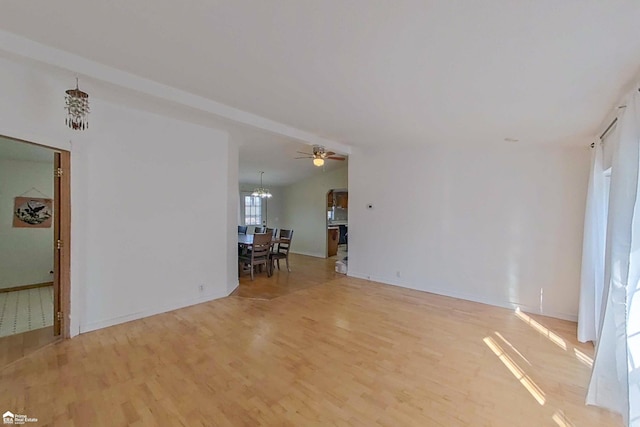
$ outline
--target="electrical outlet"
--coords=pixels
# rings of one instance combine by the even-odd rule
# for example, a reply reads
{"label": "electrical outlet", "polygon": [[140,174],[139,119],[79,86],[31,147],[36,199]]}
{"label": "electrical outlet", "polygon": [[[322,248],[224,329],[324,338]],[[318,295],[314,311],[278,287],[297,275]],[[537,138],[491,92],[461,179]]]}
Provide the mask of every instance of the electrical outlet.
{"label": "electrical outlet", "polygon": [[200,284],[198,288],[201,293],[204,292],[204,284]]}
{"label": "electrical outlet", "polygon": [[401,273],[400,271],[396,271],[396,277],[399,278],[401,277]]}

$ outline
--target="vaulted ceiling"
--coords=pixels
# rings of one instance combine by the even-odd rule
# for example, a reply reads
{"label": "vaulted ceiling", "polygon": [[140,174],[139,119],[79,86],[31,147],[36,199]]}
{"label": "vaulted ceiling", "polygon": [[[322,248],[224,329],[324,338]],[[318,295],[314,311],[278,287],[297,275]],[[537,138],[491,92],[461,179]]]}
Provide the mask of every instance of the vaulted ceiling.
{"label": "vaulted ceiling", "polygon": [[277,135],[244,128],[233,130],[233,135],[239,143],[239,182],[246,184],[258,184],[260,180],[259,171],[264,171],[264,185],[268,187],[281,186],[286,186],[309,177],[329,172],[347,166],[348,160],[342,161],[326,160],[324,166],[320,167],[313,166],[311,159],[295,159],[304,156],[298,152],[312,153],[312,147],[295,140]]}
{"label": "vaulted ceiling", "polygon": [[0,18],[0,29],[207,98],[340,143],[362,147],[395,144],[453,143],[481,143],[513,138],[530,143],[584,144],[598,129],[602,120],[640,69],[640,2],[636,0],[549,0],[535,1],[489,0],[482,1],[420,0],[411,1],[333,0],[313,1],[285,0],[149,0],[127,1],[34,0],[3,2]]}

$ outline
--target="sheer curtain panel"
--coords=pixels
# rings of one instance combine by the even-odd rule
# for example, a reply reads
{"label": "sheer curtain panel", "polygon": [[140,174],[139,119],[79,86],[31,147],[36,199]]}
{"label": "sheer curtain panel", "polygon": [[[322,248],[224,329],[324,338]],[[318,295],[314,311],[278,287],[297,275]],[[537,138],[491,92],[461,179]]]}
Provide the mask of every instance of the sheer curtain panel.
{"label": "sheer curtain panel", "polygon": [[603,292],[604,309],[599,334],[591,379],[587,396],[587,403],[605,407],[622,414],[625,424],[632,427],[640,427],[640,313],[640,303],[637,290],[640,277],[640,195],[638,191],[640,152],[640,95],[637,86],[626,100],[626,109],[622,110],[618,124],[618,136],[613,155],[607,227],[607,240],[605,260],[605,284]]}
{"label": "sheer curtain panel", "polygon": [[603,152],[600,140],[597,140],[592,151],[592,157],[586,206],[584,230],[582,262],[578,325],[578,340],[582,342],[592,341],[596,343],[599,329],[604,282],[604,274],[608,192],[604,174],[603,161]]}

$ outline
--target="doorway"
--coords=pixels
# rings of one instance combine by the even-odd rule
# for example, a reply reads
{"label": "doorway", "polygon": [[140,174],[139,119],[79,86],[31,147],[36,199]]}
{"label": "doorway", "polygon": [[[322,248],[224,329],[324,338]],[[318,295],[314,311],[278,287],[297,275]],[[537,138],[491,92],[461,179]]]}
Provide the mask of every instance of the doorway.
{"label": "doorway", "polygon": [[348,237],[348,189],[332,189],[327,192],[326,214],[327,222],[327,258],[335,258],[340,261],[347,261]]}
{"label": "doorway", "polygon": [[70,180],[69,173],[70,153],[28,142],[0,136],[0,367],[10,363],[47,344],[69,335],[69,331],[70,209]]}

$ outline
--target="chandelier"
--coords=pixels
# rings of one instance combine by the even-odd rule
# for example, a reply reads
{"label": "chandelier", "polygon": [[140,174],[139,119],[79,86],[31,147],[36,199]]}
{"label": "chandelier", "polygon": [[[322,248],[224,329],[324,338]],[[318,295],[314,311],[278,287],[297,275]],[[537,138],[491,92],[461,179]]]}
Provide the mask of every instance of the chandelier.
{"label": "chandelier", "polygon": [[252,194],[251,195],[255,197],[266,198],[270,198],[273,196],[272,195],[268,189],[264,188],[262,179],[263,171],[260,171],[260,187],[255,188]]}
{"label": "chandelier", "polygon": [[65,124],[70,128],[76,130],[83,130],[88,128],[88,123],[87,116],[90,111],[88,99],[90,95],[78,89],[78,80],[76,77],[76,88],[67,90],[65,98],[65,108],[67,112],[67,117],[65,120]]}

